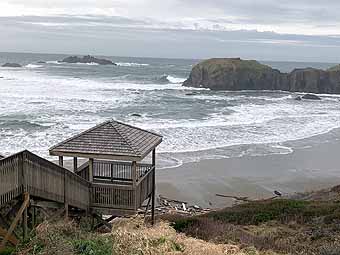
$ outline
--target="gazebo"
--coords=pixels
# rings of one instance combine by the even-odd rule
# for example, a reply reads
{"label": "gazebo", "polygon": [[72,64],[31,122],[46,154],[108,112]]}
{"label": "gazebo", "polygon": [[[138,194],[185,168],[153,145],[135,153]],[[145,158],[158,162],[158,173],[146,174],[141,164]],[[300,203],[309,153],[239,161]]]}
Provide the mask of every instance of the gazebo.
{"label": "gazebo", "polygon": [[[59,156],[59,165],[64,166],[64,157],[73,157],[73,171],[91,183],[90,188],[90,209],[105,214],[116,215],[116,216],[135,213],[148,198],[147,210],[151,200],[152,208],[152,217],[154,220],[155,192],[155,176],[156,148],[162,141],[162,136],[155,133],[116,121],[112,120],[98,125],[66,140],[50,148],[49,153],[54,156]],[[146,158],[151,153],[151,163],[140,162]],[[85,163],[78,167],[78,158],[86,159]]]}

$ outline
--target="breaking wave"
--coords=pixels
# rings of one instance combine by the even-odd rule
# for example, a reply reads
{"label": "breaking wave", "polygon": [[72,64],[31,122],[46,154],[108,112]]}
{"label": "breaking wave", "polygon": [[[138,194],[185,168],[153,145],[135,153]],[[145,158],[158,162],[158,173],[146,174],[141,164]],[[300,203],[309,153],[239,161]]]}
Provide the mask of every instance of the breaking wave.
{"label": "breaking wave", "polygon": [[129,67],[138,67],[145,66],[149,66],[149,64],[141,63],[131,63],[120,62],[116,63],[118,66]]}

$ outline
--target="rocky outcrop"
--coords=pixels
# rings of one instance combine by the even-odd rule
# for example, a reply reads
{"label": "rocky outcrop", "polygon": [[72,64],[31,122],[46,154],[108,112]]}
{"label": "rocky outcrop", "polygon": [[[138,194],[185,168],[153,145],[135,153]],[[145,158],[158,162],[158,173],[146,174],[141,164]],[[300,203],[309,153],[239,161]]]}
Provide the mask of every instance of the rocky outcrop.
{"label": "rocky outcrop", "polygon": [[87,56],[81,57],[75,56],[71,56],[66,58],[59,62],[68,63],[82,63],[86,64],[95,63],[101,65],[117,65],[111,61],[111,60],[95,58],[95,57],[89,55]]}
{"label": "rocky outcrop", "polygon": [[234,58],[230,59],[210,59],[202,62],[194,66],[188,79],[182,84],[185,86],[209,88],[213,90],[252,90],[257,89],[266,90],[279,89],[280,85],[286,80],[286,77],[282,76],[280,72],[258,62],[253,60],[242,60],[239,58]]}
{"label": "rocky outcrop", "polygon": [[288,75],[289,79],[289,90],[292,91],[304,92],[315,93],[332,93],[334,89],[328,78],[329,75],[327,71],[311,68],[304,69],[295,69]]}
{"label": "rocky outcrop", "polygon": [[19,64],[15,63],[6,63],[1,66],[4,67],[18,68],[23,67]]}
{"label": "rocky outcrop", "polygon": [[306,94],[302,96],[302,99],[319,100],[321,100],[321,98],[319,96],[312,94]]}
{"label": "rocky outcrop", "polygon": [[189,77],[183,84],[183,86],[209,88],[213,90],[279,90],[296,92],[319,93],[335,93],[340,94],[340,66],[332,68],[327,71],[313,68],[297,69],[288,74],[281,72],[266,65],[261,64],[254,60],[243,60],[239,58],[217,58],[204,61],[194,66]]}

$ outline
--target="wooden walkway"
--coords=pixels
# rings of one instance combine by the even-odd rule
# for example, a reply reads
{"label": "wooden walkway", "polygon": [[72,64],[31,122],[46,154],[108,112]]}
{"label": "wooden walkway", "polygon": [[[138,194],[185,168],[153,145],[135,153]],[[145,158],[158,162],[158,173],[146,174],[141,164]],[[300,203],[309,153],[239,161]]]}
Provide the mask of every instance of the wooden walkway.
{"label": "wooden walkway", "polygon": [[108,214],[131,214],[135,213],[145,200],[151,196],[155,168],[151,165],[145,164],[137,164],[137,181],[133,181],[131,164],[127,163],[120,163],[112,161],[95,161],[94,166],[94,182],[88,182],[88,165],[83,165],[76,174],[47,160],[40,157],[26,150],[0,160],[0,206],[1,206],[27,193],[33,198],[61,203],[70,207],[88,211],[93,211]]}

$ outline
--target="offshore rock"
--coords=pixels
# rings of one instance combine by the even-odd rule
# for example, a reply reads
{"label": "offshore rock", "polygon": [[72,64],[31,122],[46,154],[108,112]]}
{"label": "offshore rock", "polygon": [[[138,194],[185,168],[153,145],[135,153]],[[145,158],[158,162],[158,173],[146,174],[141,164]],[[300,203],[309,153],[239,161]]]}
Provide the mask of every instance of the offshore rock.
{"label": "offshore rock", "polygon": [[183,86],[192,87],[208,88],[212,90],[229,90],[233,91],[242,90],[278,90],[295,92],[318,93],[340,94],[340,65],[324,70],[312,68],[296,69],[289,73],[282,73],[278,70],[271,68],[270,66],[264,65],[254,60],[243,60],[239,58],[213,58],[215,59],[204,60],[193,67],[189,77],[183,84]]}

